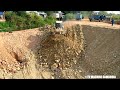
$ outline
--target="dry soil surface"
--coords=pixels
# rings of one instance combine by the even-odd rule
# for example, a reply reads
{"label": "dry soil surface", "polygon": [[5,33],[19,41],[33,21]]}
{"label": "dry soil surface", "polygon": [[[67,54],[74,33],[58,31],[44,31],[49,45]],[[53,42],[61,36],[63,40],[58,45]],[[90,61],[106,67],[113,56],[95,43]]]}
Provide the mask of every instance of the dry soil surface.
{"label": "dry soil surface", "polygon": [[73,21],[75,20],[71,21],[66,21],[64,22],[65,26],[66,28],[66,26],[70,26],[75,24],[86,25],[97,27],[109,28],[114,29],[120,29],[120,25],[114,24],[114,26],[113,26],[110,24],[102,22],[91,22],[87,19],[83,19],[82,21]]}
{"label": "dry soil surface", "polygon": [[120,78],[120,39],[120,25],[116,25],[116,23],[113,27],[111,24],[100,22],[89,22],[89,20],[85,19],[87,20],[77,21],[72,21],[64,22],[67,27],[71,26],[75,24],[79,24],[84,26],[82,28],[86,44],[85,53],[85,61],[81,62],[81,65],[84,70],[90,74],[88,75],[114,75],[118,78]]}
{"label": "dry soil surface", "polygon": [[[120,40],[119,42],[120,34],[119,30],[115,30],[118,29],[120,29],[120,25],[117,25],[111,26],[111,24],[109,24],[101,22],[90,22],[86,19],[85,19],[81,21],[68,21],[64,22],[65,28],[68,27],[69,27],[75,24],[86,25],[97,27],[109,28],[107,29],[100,29],[96,32],[97,29],[93,31],[91,27],[88,28],[86,27],[82,27],[87,30],[83,30],[86,42],[88,46],[86,49],[86,61],[81,64],[81,67],[83,64],[83,68],[90,73],[95,74],[103,74],[102,72],[105,72],[105,74],[112,74],[114,73],[119,76],[120,71],[119,66],[119,60],[120,60],[119,56],[120,50],[119,52],[120,46],[119,48]],[[39,46],[40,37],[38,36],[42,35],[42,32],[37,29],[32,29],[34,30],[30,30],[16,31],[12,33],[0,33],[0,68],[4,70],[7,74],[7,71],[9,71],[13,73],[20,69],[21,61],[21,60],[25,60],[24,57],[25,56],[26,56],[28,51],[30,51],[34,52],[37,48],[37,46]],[[114,72],[110,73],[110,71],[113,71],[114,69]],[[105,70],[104,68],[108,68],[107,69]],[[116,66],[115,67],[111,67],[112,66]],[[98,70],[102,70],[102,71],[98,71]],[[102,65],[104,66],[99,66]],[[106,67],[110,67],[110,68],[109,68]],[[88,29],[90,28],[90,30]],[[95,29],[94,27],[93,29]],[[99,58],[98,56],[99,54]],[[98,69],[97,67],[98,65]],[[110,31],[107,31],[108,30]],[[45,74],[46,76],[46,73]]]}

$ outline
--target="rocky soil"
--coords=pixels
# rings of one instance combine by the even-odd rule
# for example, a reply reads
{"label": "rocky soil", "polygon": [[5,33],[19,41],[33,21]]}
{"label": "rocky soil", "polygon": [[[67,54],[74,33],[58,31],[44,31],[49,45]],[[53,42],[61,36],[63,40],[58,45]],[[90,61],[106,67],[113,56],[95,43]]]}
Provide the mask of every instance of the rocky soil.
{"label": "rocky soil", "polygon": [[56,79],[67,78],[65,79],[72,78],[70,79],[77,78],[84,78],[84,71],[82,71],[82,69],[79,65],[79,63],[82,59],[82,54],[84,54],[84,47],[83,35],[80,26],[78,25],[79,26],[69,28],[67,31],[66,35],[52,34],[48,29],[47,33],[46,31],[35,29],[37,30],[30,30],[18,31],[11,33],[1,33],[1,37],[0,38],[2,43],[1,44],[1,54],[0,59],[1,60],[0,67],[1,65],[0,73],[1,71],[0,78],[10,79],[9,78],[17,79],[22,78],[28,79],[26,78],[49,79]]}
{"label": "rocky soil", "polygon": [[[40,30],[38,28],[29,30],[16,31],[11,33],[0,33],[0,78],[3,79],[84,79],[86,75],[116,75],[118,79],[119,78],[120,78],[120,33],[120,26],[115,24],[112,28],[111,24],[108,24],[100,22],[88,22],[88,20],[83,20],[85,21],[70,21],[64,22],[65,28],[68,32],[64,35],[54,34],[50,32],[49,33],[49,28],[45,29],[48,31]],[[79,25],[72,27],[70,27],[76,24],[80,24],[80,27]]]}

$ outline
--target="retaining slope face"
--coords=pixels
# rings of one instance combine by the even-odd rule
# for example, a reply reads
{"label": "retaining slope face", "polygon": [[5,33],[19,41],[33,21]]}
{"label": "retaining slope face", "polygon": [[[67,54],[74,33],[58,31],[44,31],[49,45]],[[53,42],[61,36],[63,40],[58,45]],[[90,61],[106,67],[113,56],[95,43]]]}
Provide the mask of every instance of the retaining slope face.
{"label": "retaining slope face", "polygon": [[36,72],[38,72],[35,67],[36,62],[35,61],[34,54],[32,54],[34,50],[35,52],[37,48],[37,47],[39,44],[40,38],[38,38],[42,35],[42,31],[41,33],[37,28],[35,29],[25,30],[19,31],[15,31],[11,33],[5,32],[1,32],[0,35],[0,78],[5,79],[13,79],[11,78],[17,79],[21,79],[28,78],[32,79],[38,77],[36,74]]}
{"label": "retaining slope face", "polygon": [[83,28],[83,32],[86,44],[85,53],[85,61],[82,62],[81,65],[86,71],[87,72],[91,75],[116,75],[117,78],[120,78],[120,30],[115,30],[104,28],[97,27],[85,26],[84,24]]}
{"label": "retaining slope face", "polygon": [[51,71],[49,72],[53,73],[53,77],[57,79],[62,78],[67,78],[65,79],[72,78],[70,79],[79,78],[83,78],[84,76],[84,70],[83,72],[79,64],[83,59],[82,56],[84,53],[84,42],[82,34],[82,32],[79,25],[77,25],[73,27],[68,29],[66,35],[56,34],[52,34],[48,36],[43,40],[42,41],[40,46],[41,46],[39,50],[38,51],[37,57],[38,69],[42,66],[43,67],[47,69],[45,70]]}
{"label": "retaining slope face", "polygon": [[[79,64],[84,58],[84,38],[82,32],[82,30],[78,24],[77,26],[75,26],[68,28],[66,35],[56,34],[55,35],[50,32],[51,31],[54,29],[50,27],[44,28],[40,28],[40,31],[36,30],[30,31],[32,30],[25,31],[21,31],[10,33],[5,33],[1,34],[0,40],[4,42],[0,44],[0,50],[1,48],[0,55],[1,55],[0,60],[0,78],[5,79],[58,79],[63,78],[67,79],[72,78],[70,79],[84,78],[85,74]],[[6,58],[1,58],[4,57]],[[14,72],[13,70],[14,68]]]}

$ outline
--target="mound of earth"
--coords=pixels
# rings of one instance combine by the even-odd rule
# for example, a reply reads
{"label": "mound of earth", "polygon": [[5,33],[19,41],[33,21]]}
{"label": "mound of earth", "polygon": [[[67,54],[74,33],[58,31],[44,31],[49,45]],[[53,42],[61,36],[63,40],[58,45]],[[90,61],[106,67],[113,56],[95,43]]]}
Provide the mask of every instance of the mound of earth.
{"label": "mound of earth", "polygon": [[26,79],[33,78],[48,79],[71,78],[71,79],[76,78],[84,78],[84,72],[80,66],[79,67],[79,62],[81,61],[84,54],[84,40],[82,32],[79,25],[68,29],[66,35],[62,35],[56,34],[55,35],[50,32],[50,30],[46,30],[49,32],[47,32],[43,30],[42,31],[36,30],[31,30],[27,31],[27,30],[22,31],[18,31],[10,33],[1,33],[0,39],[2,43],[0,45],[1,50],[1,54],[0,59],[1,57],[0,72],[0,78],[9,78]]}
{"label": "mound of earth", "polygon": [[[77,22],[65,26],[66,31],[67,31],[65,35],[55,34],[54,34],[50,32],[51,28],[47,28],[47,31],[41,30],[40,32],[38,29],[34,30],[28,30],[18,31],[10,33],[0,33],[0,78],[11,79],[63,79],[61,78],[70,79],[80,79],[85,78],[86,75],[114,75],[118,77],[116,78],[120,78],[120,30],[118,30],[118,25],[117,28],[113,27],[109,30],[109,25],[104,28],[105,27],[103,26],[107,24],[100,23],[96,26],[96,23],[91,23],[85,22],[82,25],[82,22],[79,22],[82,26],[77,25],[72,27],[71,26],[79,23]],[[101,27],[97,27],[97,26],[101,25]]]}
{"label": "mound of earth", "polygon": [[37,60],[40,66],[45,67],[43,68],[49,69],[50,72],[53,73],[53,77],[57,79],[60,78],[82,78],[84,77],[84,73],[81,68],[79,64],[82,59],[83,61],[84,49],[84,42],[82,36],[82,31],[80,30],[80,26],[78,25],[79,26],[75,26],[67,30],[68,32],[67,31],[66,35],[58,34],[52,34],[47,37],[47,39],[46,39],[41,42],[41,46],[39,50],[38,51]]}

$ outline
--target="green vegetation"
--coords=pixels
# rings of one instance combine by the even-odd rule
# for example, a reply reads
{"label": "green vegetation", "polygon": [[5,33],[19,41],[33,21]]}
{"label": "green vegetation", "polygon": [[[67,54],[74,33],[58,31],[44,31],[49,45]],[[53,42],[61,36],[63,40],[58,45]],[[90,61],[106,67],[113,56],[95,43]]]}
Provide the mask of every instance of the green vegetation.
{"label": "green vegetation", "polygon": [[[56,19],[53,17],[52,16],[53,13],[57,11],[43,11],[46,12],[48,16],[46,17],[48,18],[44,18],[41,16],[39,16],[34,13],[28,14],[24,11],[6,11],[5,14],[6,22],[0,22],[0,32],[9,32],[18,30],[22,30],[36,28],[44,26],[47,24],[49,25],[53,25],[55,23]],[[77,12],[80,12],[78,11],[63,11],[61,12],[65,13],[64,20],[70,20],[75,19],[75,16]],[[107,16],[111,16],[113,17],[115,21],[120,22],[120,15],[113,14],[109,14],[105,11],[101,11],[98,13],[102,15],[103,14]],[[93,13],[93,11],[80,11],[84,17],[87,17]]]}
{"label": "green vegetation", "polygon": [[113,19],[117,21],[120,21],[120,15],[112,15]]}
{"label": "green vegetation", "polygon": [[36,28],[43,26],[47,24],[49,25],[53,25],[55,22],[55,18],[54,18],[50,16],[49,16],[46,18],[45,19],[41,16],[39,16],[34,13],[28,14],[24,11],[16,11],[18,12],[14,11],[15,12],[11,11],[7,11],[5,14],[6,22],[0,22],[0,32],[8,32],[9,30],[9,32],[13,31],[22,30]]}
{"label": "green vegetation", "polygon": [[75,14],[71,13],[69,13],[64,16],[65,20],[70,20],[75,19]]}
{"label": "green vegetation", "polygon": [[9,24],[5,22],[0,22],[0,29],[4,29],[10,26],[9,25]]}
{"label": "green vegetation", "polygon": [[81,11],[81,12],[84,17],[88,17],[94,12],[92,11]]}
{"label": "green vegetation", "polygon": [[0,22],[0,32],[7,32],[11,30],[8,28],[10,28],[10,24],[7,22]]}
{"label": "green vegetation", "polygon": [[51,16],[47,16],[49,17],[45,18],[45,20],[44,20],[47,24],[52,25],[54,24],[56,20]]}
{"label": "green vegetation", "polygon": [[102,15],[107,15],[109,14],[105,11],[99,11],[99,13],[97,14]]}

